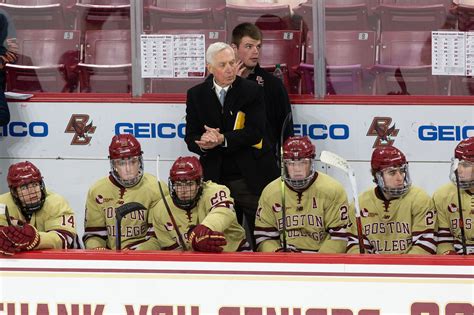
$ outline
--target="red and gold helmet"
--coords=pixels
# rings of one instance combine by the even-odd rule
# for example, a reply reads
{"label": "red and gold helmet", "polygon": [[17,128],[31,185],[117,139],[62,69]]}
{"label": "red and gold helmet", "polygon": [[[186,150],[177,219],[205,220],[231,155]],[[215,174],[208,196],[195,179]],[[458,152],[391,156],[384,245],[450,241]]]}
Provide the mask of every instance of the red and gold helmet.
{"label": "red and gold helmet", "polygon": [[[169,181],[169,188],[173,201],[176,206],[185,210],[189,210],[195,207],[199,199],[202,192],[203,170],[200,162],[198,158],[194,156],[187,156],[185,157],[179,157],[173,164],[170,170]],[[184,199],[178,197],[176,190],[178,185],[192,184],[193,181],[197,184],[196,190],[187,194],[188,198]]]}
{"label": "red and gold helmet", "polygon": [[290,137],[284,142],[283,149],[283,158],[285,159],[296,160],[306,158],[315,159],[315,147],[307,136],[293,136],[295,137]]}
{"label": "red and gold helmet", "polygon": [[380,146],[375,148],[372,154],[371,160],[371,164],[372,172],[376,172],[381,171],[389,167],[393,167],[403,165],[407,163],[406,157],[400,150],[393,146]]}
{"label": "red and gold helmet", "polygon": [[[455,170],[458,170],[459,181],[459,188],[464,189],[470,189],[474,188],[474,137],[470,137],[459,142],[454,151],[454,158],[451,165],[450,178],[454,184],[457,184]],[[457,160],[457,163],[454,162]]]}
{"label": "red and gold helmet", "polygon": [[470,137],[461,141],[456,147],[454,153],[455,158],[459,160],[469,161],[470,162],[474,162],[474,137]]}
{"label": "red and gold helmet", "polygon": [[[374,181],[383,192],[394,198],[398,198],[407,192],[411,185],[411,181],[408,168],[408,163],[404,154],[397,148],[393,146],[378,146],[373,151],[371,159],[371,170],[374,177]],[[404,175],[404,180],[403,187],[397,188],[387,187],[383,178],[383,171],[392,168],[398,168]]]}
{"label": "red and gold helmet", "polygon": [[[283,143],[283,149],[284,179],[288,186],[297,191],[305,190],[311,183],[314,177],[315,172],[314,168],[315,146],[307,136],[296,136],[294,137],[290,137]],[[300,174],[295,174],[296,167],[300,169]],[[292,174],[290,174],[289,167],[292,169]]]}
{"label": "red and gold helmet", "polygon": [[203,176],[203,172],[201,164],[197,157],[193,156],[189,156],[187,157],[180,157],[175,161],[170,170],[170,178],[172,181],[185,180],[201,180]]}
{"label": "red and gold helmet", "polygon": [[120,134],[114,136],[109,146],[109,158],[112,159],[127,158],[137,156],[142,156],[141,146],[137,139],[131,134]]}
{"label": "red and gold helmet", "polygon": [[[144,167],[141,146],[137,139],[131,134],[120,134],[114,136],[109,146],[109,156],[111,168],[111,174],[116,181],[121,185],[128,188],[138,184],[143,176],[144,172]],[[120,176],[119,172],[118,165],[127,163],[131,162],[135,163],[134,170],[138,162],[138,168],[128,179],[123,176]]]}
{"label": "red and gold helmet", "polygon": [[[39,169],[32,163],[28,161],[12,164],[9,168],[7,178],[8,185],[10,189],[11,194],[16,204],[20,209],[26,216],[31,217],[32,213],[41,209],[45,201],[46,195],[45,187],[44,183],[43,178]],[[40,184],[41,196],[39,201],[34,203],[26,204],[21,201],[16,188],[32,183],[36,183]]]}
{"label": "red and gold helmet", "polygon": [[41,182],[43,179],[40,170],[32,163],[28,161],[24,161],[26,162],[21,162],[14,164],[10,166],[8,171],[7,180],[9,188],[16,188],[34,182]]}

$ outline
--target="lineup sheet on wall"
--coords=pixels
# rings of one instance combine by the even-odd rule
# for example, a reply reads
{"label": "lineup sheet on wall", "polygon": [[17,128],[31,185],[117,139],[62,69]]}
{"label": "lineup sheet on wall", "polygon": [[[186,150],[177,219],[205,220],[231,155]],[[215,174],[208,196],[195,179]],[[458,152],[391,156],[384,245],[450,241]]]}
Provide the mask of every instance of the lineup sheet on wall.
{"label": "lineup sheet on wall", "polygon": [[469,32],[454,32],[445,31],[441,32],[432,32],[432,75],[446,75],[469,76],[473,76],[474,56],[474,34]]}
{"label": "lineup sheet on wall", "polygon": [[154,34],[152,35],[141,35],[141,63],[142,67],[141,72],[142,78],[203,78],[205,74],[205,34]]}

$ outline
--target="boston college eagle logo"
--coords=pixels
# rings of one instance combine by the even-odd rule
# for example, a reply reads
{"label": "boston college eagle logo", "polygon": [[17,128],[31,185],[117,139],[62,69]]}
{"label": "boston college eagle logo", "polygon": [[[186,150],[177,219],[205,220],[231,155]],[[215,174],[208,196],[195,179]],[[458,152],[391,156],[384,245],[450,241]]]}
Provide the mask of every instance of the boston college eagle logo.
{"label": "boston college eagle logo", "polygon": [[172,231],[174,228],[171,222],[167,222],[164,226],[167,231]]}
{"label": "boston college eagle logo", "polygon": [[367,132],[367,136],[375,136],[377,137],[374,142],[373,147],[374,148],[378,146],[389,145],[393,145],[395,140],[394,138],[398,135],[399,129],[396,128],[394,123],[391,127],[390,125],[392,121],[392,117],[374,117],[374,118]]}
{"label": "boston college eagle logo", "polygon": [[282,208],[282,206],[280,204],[276,203],[272,206],[272,210],[276,213],[281,212]]}
{"label": "boston college eagle logo", "polygon": [[457,210],[457,206],[454,204],[452,203],[448,205],[448,211],[451,213],[455,213]]}
{"label": "boston college eagle logo", "polygon": [[70,145],[88,145],[92,138],[90,135],[95,133],[96,126],[94,126],[92,121],[88,124],[89,119],[89,115],[83,114],[73,114],[70,119],[65,131],[65,133],[74,133],[73,139],[71,141]]}

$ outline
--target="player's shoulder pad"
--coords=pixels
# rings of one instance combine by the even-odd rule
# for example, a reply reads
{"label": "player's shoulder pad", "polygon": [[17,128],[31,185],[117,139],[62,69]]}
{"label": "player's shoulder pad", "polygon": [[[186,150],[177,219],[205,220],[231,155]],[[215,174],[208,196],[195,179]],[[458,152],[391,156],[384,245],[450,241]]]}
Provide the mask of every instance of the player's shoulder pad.
{"label": "player's shoulder pad", "polygon": [[111,184],[109,177],[110,176],[106,176],[99,179],[92,184],[89,189],[89,193],[92,193],[98,189],[102,190],[105,185]]}
{"label": "player's shoulder pad", "polygon": [[263,190],[261,195],[264,195],[264,193],[268,194],[268,192],[272,192],[276,189],[282,189],[280,188],[281,182],[281,178],[279,175],[279,177],[275,179],[266,185],[264,189]]}
{"label": "player's shoulder pad", "polygon": [[410,194],[414,195],[419,200],[420,198],[427,199],[431,199],[429,195],[423,188],[416,186],[412,185],[410,188],[409,193]]}
{"label": "player's shoulder pad", "polygon": [[61,212],[71,208],[70,207],[69,203],[66,198],[59,194],[49,190],[47,190],[46,193],[46,197],[45,202],[41,210],[45,210],[52,214],[56,212]]}
{"label": "player's shoulder pad", "polygon": [[457,190],[456,185],[452,182],[448,182],[437,188],[433,194],[433,199],[441,198],[443,199],[449,196],[450,195],[457,194]]}
{"label": "player's shoulder pad", "polygon": [[203,194],[213,194],[218,191],[223,190],[229,193],[230,195],[230,190],[227,186],[213,182],[209,180],[203,183]]}
{"label": "player's shoulder pad", "polygon": [[316,180],[317,185],[325,188],[324,190],[328,192],[328,193],[332,193],[336,192],[341,191],[345,192],[345,189],[343,185],[337,180],[329,175],[326,174],[321,172],[317,172],[318,176]]}

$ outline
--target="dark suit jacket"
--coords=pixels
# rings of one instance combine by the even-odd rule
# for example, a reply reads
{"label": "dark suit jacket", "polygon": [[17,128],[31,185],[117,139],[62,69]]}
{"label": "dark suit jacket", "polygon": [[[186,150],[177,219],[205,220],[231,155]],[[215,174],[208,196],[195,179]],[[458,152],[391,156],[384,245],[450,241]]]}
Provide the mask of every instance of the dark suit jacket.
{"label": "dark suit jacket", "polygon": [[[213,84],[213,76],[211,75],[202,83],[188,90],[186,105],[186,133],[185,140],[189,150],[199,155],[203,168],[205,180],[211,180],[218,183],[222,183],[222,158],[231,156],[242,176],[255,194],[259,195],[265,186],[280,174],[272,150],[273,145],[267,136],[265,130],[265,123],[266,119],[265,112],[263,90],[254,82],[237,77],[227,93],[225,100],[224,107],[222,107],[217,97]],[[219,128],[224,135],[227,143],[226,147],[219,146],[213,149],[203,152],[195,142],[205,131],[204,125],[214,128]],[[239,130],[233,130],[236,116],[239,111],[245,112],[245,127]],[[262,149],[253,148],[252,145],[257,144],[263,137],[263,145]]]}
{"label": "dark suit jacket", "polygon": [[10,114],[7,102],[3,91],[0,91],[0,126],[4,126],[8,124],[10,120]]}

